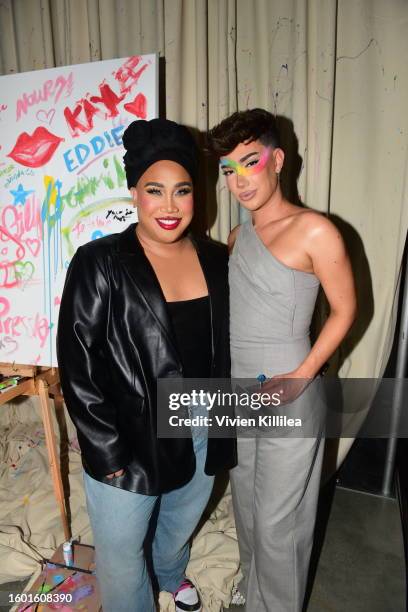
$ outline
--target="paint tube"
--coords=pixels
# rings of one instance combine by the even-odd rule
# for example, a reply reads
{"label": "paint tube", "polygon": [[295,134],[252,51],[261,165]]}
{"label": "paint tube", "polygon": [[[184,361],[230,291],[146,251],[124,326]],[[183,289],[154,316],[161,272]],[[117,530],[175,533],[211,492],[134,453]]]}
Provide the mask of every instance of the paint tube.
{"label": "paint tube", "polygon": [[72,546],[71,542],[68,541],[63,544],[63,555],[65,564],[69,567],[73,566],[73,553]]}

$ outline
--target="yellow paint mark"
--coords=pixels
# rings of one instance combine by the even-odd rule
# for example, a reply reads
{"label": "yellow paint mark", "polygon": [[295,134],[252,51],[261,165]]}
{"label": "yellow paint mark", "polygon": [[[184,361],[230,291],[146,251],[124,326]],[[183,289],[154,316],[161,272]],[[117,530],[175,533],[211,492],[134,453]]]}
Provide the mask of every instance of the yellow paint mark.
{"label": "yellow paint mark", "polygon": [[48,197],[49,204],[55,206],[58,194],[58,192],[55,186],[55,180],[53,177],[49,176],[45,175],[47,176],[44,176],[44,181],[45,191],[47,192],[50,187],[49,199]]}

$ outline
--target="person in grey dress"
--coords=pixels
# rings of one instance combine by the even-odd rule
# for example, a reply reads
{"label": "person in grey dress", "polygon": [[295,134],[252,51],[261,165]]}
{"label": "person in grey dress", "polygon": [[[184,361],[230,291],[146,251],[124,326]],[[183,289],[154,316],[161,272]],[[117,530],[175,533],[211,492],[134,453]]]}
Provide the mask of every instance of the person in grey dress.
{"label": "person in grey dress", "polygon": [[[277,435],[276,430],[238,438],[238,465],[231,472],[231,483],[243,578],[233,596],[233,603],[246,603],[246,612],[299,612],[303,605],[314,529],[323,454],[323,413],[319,408],[319,372],[346,335],[356,315],[356,297],[350,262],[338,230],[326,217],[313,210],[294,205],[283,197],[279,179],[284,160],[275,118],[262,108],[233,113],[209,132],[209,147],[218,156],[228,189],[250,213],[249,220],[232,230],[229,239],[230,322],[232,378],[265,380],[261,389],[268,393],[278,392],[284,404],[303,420],[304,429],[299,433],[289,432]],[[320,284],[325,292],[330,308],[330,314],[315,343],[311,347],[309,329]]]}

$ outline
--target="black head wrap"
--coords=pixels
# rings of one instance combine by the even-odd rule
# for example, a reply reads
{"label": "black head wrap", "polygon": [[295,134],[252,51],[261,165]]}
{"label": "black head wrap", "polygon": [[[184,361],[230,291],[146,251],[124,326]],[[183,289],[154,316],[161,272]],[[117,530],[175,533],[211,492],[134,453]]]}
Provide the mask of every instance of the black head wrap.
{"label": "black head wrap", "polygon": [[198,152],[194,139],[187,128],[172,121],[164,119],[153,119],[149,121],[141,120],[134,121],[128,126],[123,135],[123,143],[127,152],[123,157],[125,168],[128,188],[135,187],[139,179],[149,166],[160,160],[170,160],[178,163],[186,169],[194,183],[197,179],[198,169]]}

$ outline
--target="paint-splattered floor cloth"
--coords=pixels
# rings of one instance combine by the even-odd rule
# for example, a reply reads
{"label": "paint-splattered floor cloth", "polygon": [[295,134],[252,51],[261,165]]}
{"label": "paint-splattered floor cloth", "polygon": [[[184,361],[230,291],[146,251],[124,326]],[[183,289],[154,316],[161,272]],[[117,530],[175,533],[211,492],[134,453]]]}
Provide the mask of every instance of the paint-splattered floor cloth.
{"label": "paint-splattered floor cloth", "polygon": [[[37,575],[40,571],[39,560],[43,557],[50,558],[57,547],[64,539],[57,505],[54,497],[39,409],[35,397],[0,407],[0,583]],[[194,539],[187,573],[199,587],[206,611],[218,612],[229,603],[232,585],[237,579],[239,558],[229,490],[225,494]],[[82,543],[92,544],[92,536],[87,515],[82,480],[82,467],[73,424],[65,413],[66,430],[61,434],[66,452],[61,455],[67,466],[72,532]],[[170,594],[160,593],[161,612],[174,612],[174,606]],[[55,421],[56,432],[60,428]]]}

